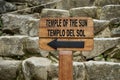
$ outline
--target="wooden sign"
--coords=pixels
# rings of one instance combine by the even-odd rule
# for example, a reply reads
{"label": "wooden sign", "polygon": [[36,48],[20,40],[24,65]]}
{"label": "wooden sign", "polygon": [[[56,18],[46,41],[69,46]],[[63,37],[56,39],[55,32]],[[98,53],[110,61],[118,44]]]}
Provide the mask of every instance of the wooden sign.
{"label": "wooden sign", "polygon": [[42,18],[40,19],[39,36],[39,44],[41,49],[48,50],[92,50],[93,46],[93,39],[94,35],[93,28],[93,20],[91,18],[81,17],[68,17],[66,18]]}

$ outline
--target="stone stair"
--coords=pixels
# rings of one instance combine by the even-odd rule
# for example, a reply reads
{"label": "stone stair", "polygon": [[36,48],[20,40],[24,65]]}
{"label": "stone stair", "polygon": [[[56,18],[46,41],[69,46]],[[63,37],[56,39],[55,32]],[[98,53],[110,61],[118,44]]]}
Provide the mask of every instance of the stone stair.
{"label": "stone stair", "polygon": [[74,80],[119,80],[120,78],[120,13],[120,0],[5,0],[12,4],[16,5],[17,11],[12,11],[12,8],[10,11],[12,12],[4,11],[8,13],[0,12],[1,13],[3,13],[0,19],[2,22],[0,30],[0,35],[1,33],[0,40],[0,74],[0,80],[58,80],[58,52],[56,51],[45,51],[39,48],[39,39],[38,35],[39,29],[39,24],[40,18],[45,17],[91,17],[93,18],[94,26],[94,36],[95,34],[94,43],[94,49],[91,51],[73,51],[73,56],[74,64],[73,62],[74,70],[74,74],[73,72]]}

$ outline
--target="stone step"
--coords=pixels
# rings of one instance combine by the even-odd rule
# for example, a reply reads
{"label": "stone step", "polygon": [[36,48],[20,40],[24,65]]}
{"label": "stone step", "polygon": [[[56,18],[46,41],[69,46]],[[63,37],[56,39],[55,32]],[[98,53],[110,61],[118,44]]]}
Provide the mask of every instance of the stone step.
{"label": "stone step", "polygon": [[[4,14],[3,16],[2,14],[2,19],[3,25],[2,29],[3,33],[7,33],[2,35],[24,35],[33,37],[37,37],[38,36],[39,28],[39,24],[40,18],[39,20],[39,15],[35,14],[29,15],[25,15],[9,14]],[[55,9],[43,9],[42,14],[41,12],[41,17],[68,17],[70,16],[69,11],[65,10]],[[95,35],[103,30],[107,27],[109,27],[109,22],[111,21],[107,20],[101,20],[93,19],[94,25],[94,33]],[[76,10],[75,12],[73,9],[72,13],[73,11],[72,15],[73,14],[76,16],[75,14],[78,14]],[[104,34],[103,38],[105,36]]]}
{"label": "stone step", "polygon": [[[94,47],[92,51],[83,51],[82,53],[87,59],[96,57],[97,56],[108,50],[116,47],[116,45],[120,45],[119,42],[120,42],[120,38],[94,38]],[[107,54],[107,53],[106,52],[106,54]]]}
{"label": "stone step", "polygon": [[[39,43],[39,38],[37,37],[19,36],[1,36],[0,39],[0,45],[3,45],[1,46],[0,47],[0,56],[4,56],[8,57],[11,56],[9,57],[16,56],[24,56],[26,54],[31,54],[33,55],[38,54],[38,55],[42,54],[42,50],[39,48],[39,44],[38,41]],[[97,56],[110,49],[113,48],[119,44],[120,39],[119,37],[117,38],[94,38],[94,49],[92,51],[88,52],[83,52],[83,55],[87,57],[85,58],[91,58]]]}
{"label": "stone step", "polygon": [[107,5],[112,5],[110,4],[119,5],[120,4],[120,0],[95,0],[94,3],[95,6],[100,6],[101,7]]}
{"label": "stone step", "polygon": [[67,9],[68,10],[72,8],[82,7],[91,6],[95,6],[102,7],[106,5],[113,5],[111,4],[115,5],[119,5],[120,3],[120,1],[118,0],[62,0],[61,3],[60,8],[63,9]]}
{"label": "stone step", "polygon": [[61,7],[63,9],[68,9],[68,10],[72,8],[81,7],[89,6],[93,5],[94,0],[93,2],[93,0],[62,0]]}
{"label": "stone step", "polygon": [[111,36],[116,37],[120,37],[120,17],[116,18],[111,19],[109,24],[110,26],[109,25],[111,32]]}
{"label": "stone step", "polygon": [[[31,0],[6,0],[12,3],[18,3],[16,6],[20,7],[21,5],[18,6],[19,3],[26,3],[28,6],[25,7],[27,8],[29,6],[35,6],[46,4],[54,2],[58,2],[54,8],[63,9],[67,9],[68,10],[72,8],[82,7],[89,6],[95,6],[102,7],[106,5],[112,5],[110,4],[119,5],[120,1],[116,0],[33,0],[35,1]],[[21,6],[25,6],[26,5],[23,5]]]}
{"label": "stone step", "polygon": [[[73,77],[74,79],[72,80],[87,80],[85,79],[92,80],[119,80],[119,77],[120,71],[117,71],[120,69],[119,65],[120,67],[120,63],[105,62],[98,62],[94,61],[91,61],[87,62],[83,62],[85,63],[79,62],[74,62],[73,65],[74,66],[73,69],[74,70]],[[51,80],[58,80],[58,74],[57,76],[58,70],[58,64],[52,64],[49,70],[47,71],[49,72],[48,76],[51,78],[53,79]]]}
{"label": "stone step", "polygon": [[50,17],[69,17],[70,15],[68,10],[56,9],[43,9],[41,13],[41,17],[43,18]]}
{"label": "stone step", "polygon": [[[61,1],[62,0],[33,0],[35,1],[29,0],[8,0],[4,1],[6,0],[1,0],[0,3],[1,7],[0,5],[0,13],[5,13],[9,12],[10,13],[25,14],[42,13],[41,12],[41,10],[44,8],[50,8],[55,9],[60,8],[60,5],[59,5]],[[7,1],[9,2],[6,2]]]}
{"label": "stone step", "polygon": [[12,3],[17,2],[21,3],[25,3],[29,6],[35,6],[43,4],[45,4],[56,1],[57,0],[6,0]]}
{"label": "stone step", "polygon": [[113,18],[117,18],[120,17],[120,5],[108,5],[104,6],[101,10],[100,19],[105,20],[109,20]]}
{"label": "stone step", "polygon": [[17,9],[15,5],[11,3],[7,2],[3,0],[0,0],[0,14],[12,11],[15,11]]}
{"label": "stone step", "polygon": [[[21,66],[21,61],[11,60],[0,60],[0,80],[17,80],[17,79],[19,76],[19,71],[21,71],[21,67],[20,64]],[[22,79],[21,78],[21,80],[22,80]]]}
{"label": "stone step", "polygon": [[34,37],[34,36],[38,36],[39,21],[39,19],[38,19],[33,15],[34,16],[28,15],[21,15],[11,14],[7,13],[9,14],[5,14],[2,16],[3,26],[3,32],[4,32],[11,35],[17,34],[18,36],[18,34],[21,35],[26,35]]}
{"label": "stone step", "polygon": [[102,7],[101,8],[96,6],[83,7],[71,8],[70,11],[70,16],[72,17],[76,16],[77,17],[92,17],[93,19],[108,20],[115,18],[116,18],[120,17],[119,13],[120,11],[120,5],[106,5]]}
{"label": "stone step", "polygon": [[26,54],[31,54],[32,52],[32,55],[36,54],[36,53],[40,55],[40,52],[38,40],[39,38],[38,37],[34,37],[20,36],[1,36],[0,39],[0,45],[3,45],[1,46],[0,47],[0,56],[12,57],[15,56],[24,56]]}
{"label": "stone step", "polygon": [[[3,26],[3,32],[4,32],[11,35],[17,34],[18,36],[18,34],[21,35],[27,35],[33,37],[34,37],[38,36],[39,24],[39,19],[40,21],[39,17],[35,17],[39,15],[34,15],[34,13],[31,17],[31,15],[25,15],[11,14],[7,13],[9,14],[6,14],[2,15],[1,20],[2,18]],[[67,16],[68,18],[69,14],[69,11],[65,10],[53,9],[44,9],[42,12],[41,16],[44,17],[50,17],[48,16],[57,17],[63,17]]]}
{"label": "stone step", "polygon": [[110,27],[109,26],[110,21],[108,20],[101,20],[93,19],[94,25],[94,33],[95,35],[106,28],[106,27]]}
{"label": "stone step", "polygon": [[[1,74],[0,75],[0,80],[25,80],[23,79],[28,80],[58,80],[58,69],[59,71],[58,66],[59,68],[58,63],[52,63],[49,59],[40,57],[32,57],[22,61],[8,60],[0,60],[0,73],[3,73]],[[119,80],[120,78],[120,63],[107,62],[89,61],[87,62],[73,62],[73,79],[76,80],[83,80],[87,79],[90,80]]]}
{"label": "stone step", "polygon": [[97,7],[93,6],[91,7],[82,7],[74,8],[70,9],[70,16],[73,17],[91,17],[95,19],[96,17],[97,19]]}
{"label": "stone step", "polygon": [[22,66],[22,70],[24,74],[25,78],[25,80],[47,80],[48,78],[48,72],[47,68],[50,66],[51,62],[49,59],[45,58],[35,57],[31,57],[33,58],[29,58],[23,61]]}

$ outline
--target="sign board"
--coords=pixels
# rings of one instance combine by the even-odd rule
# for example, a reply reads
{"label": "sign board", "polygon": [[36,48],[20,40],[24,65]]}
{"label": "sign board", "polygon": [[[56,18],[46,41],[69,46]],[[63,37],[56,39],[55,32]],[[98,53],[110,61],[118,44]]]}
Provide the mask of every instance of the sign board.
{"label": "sign board", "polygon": [[68,17],[64,18],[42,18],[40,19],[39,34],[39,44],[41,49],[46,50],[76,50],[74,51],[78,50],[82,51],[87,50],[92,50],[93,46],[93,39],[94,35],[93,28],[93,22],[92,18],[82,17]]}

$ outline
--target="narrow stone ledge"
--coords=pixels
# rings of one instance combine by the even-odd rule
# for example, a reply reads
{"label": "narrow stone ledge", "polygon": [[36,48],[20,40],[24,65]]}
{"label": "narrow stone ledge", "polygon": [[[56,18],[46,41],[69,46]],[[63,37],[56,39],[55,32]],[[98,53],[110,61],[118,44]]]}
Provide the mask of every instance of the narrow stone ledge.
{"label": "narrow stone ledge", "polygon": [[47,9],[43,9],[41,15],[41,17],[45,17],[43,18],[48,17],[68,17],[69,15],[69,11],[68,10],[56,9],[49,9],[45,8]]}
{"label": "narrow stone ledge", "polygon": [[17,74],[20,67],[21,61],[9,60],[0,60],[0,80],[16,80],[18,75],[19,74]]}
{"label": "narrow stone ledge", "polygon": [[119,44],[119,42],[120,38],[94,38],[94,49],[91,51],[83,51],[82,53],[87,59],[96,57],[97,56],[101,54],[107,50],[113,48]]}

